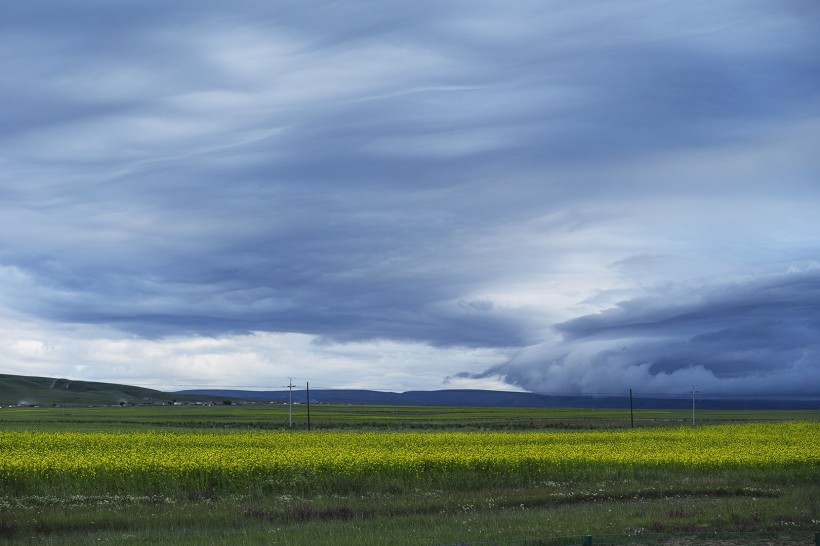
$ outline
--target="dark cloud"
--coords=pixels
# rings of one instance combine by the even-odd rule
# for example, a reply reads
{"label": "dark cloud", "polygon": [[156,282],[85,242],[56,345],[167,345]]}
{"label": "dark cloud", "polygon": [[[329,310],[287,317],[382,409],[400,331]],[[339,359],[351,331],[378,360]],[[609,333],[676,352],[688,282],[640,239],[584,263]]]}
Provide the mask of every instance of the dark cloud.
{"label": "dark cloud", "polygon": [[292,331],[317,334],[338,339],[422,339],[434,344],[517,345],[523,340],[513,318],[494,312],[487,305],[465,308],[455,301],[471,284],[486,279],[486,274],[453,265],[448,272],[442,255],[461,251],[442,229],[444,211],[428,207],[423,199],[415,209],[399,196],[313,194],[305,190],[277,190],[275,186],[189,187],[187,193],[179,186],[152,194],[149,185],[122,186],[118,191],[99,191],[94,207],[87,207],[81,197],[70,207],[61,202],[61,215],[74,208],[71,232],[48,229],[33,234],[41,243],[31,248],[21,239],[7,255],[29,274],[39,289],[16,304],[53,320],[107,324],[142,335],[217,334],[221,332]]}
{"label": "dark cloud", "polygon": [[582,390],[604,392],[634,388],[650,392],[681,392],[687,383],[696,382],[702,387],[719,392],[724,389],[743,394],[818,394],[816,379],[820,372],[820,270],[813,268],[805,271],[762,277],[741,283],[669,289],[638,299],[623,302],[616,307],[597,314],[577,318],[555,326],[564,338],[553,344],[534,347],[505,364],[490,369],[483,375],[503,375],[507,381],[529,390],[544,391]]}
{"label": "dark cloud", "polygon": [[[660,335],[670,332],[685,332],[691,329],[699,329],[708,324],[720,324],[734,325],[731,329],[717,330],[740,338],[740,332],[751,330],[739,330],[738,326],[760,325],[760,320],[767,324],[771,321],[817,323],[820,315],[816,313],[820,299],[820,274],[812,270],[805,273],[791,273],[729,286],[692,288],[690,293],[658,294],[620,303],[617,307],[594,315],[577,318],[555,326],[569,339],[617,337],[625,333],[639,335],[645,330]],[[703,340],[714,339],[714,333],[706,337],[694,338]],[[746,336],[752,340],[758,336]]]}

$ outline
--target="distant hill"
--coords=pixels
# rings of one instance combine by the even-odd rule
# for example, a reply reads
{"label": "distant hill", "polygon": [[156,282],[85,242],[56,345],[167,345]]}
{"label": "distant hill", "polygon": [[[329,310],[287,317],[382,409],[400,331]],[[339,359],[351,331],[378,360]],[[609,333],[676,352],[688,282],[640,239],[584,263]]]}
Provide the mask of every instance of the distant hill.
{"label": "distant hill", "polygon": [[[0,405],[115,405],[122,402],[132,404],[152,403],[160,404],[175,400],[185,402],[213,400],[288,402],[289,391],[262,391],[211,389],[201,389],[170,392],[119,384],[39,377],[0,374]],[[546,408],[629,408],[628,396],[563,396],[532,393],[483,390],[450,390],[391,392],[364,390],[321,389],[310,391],[312,403],[425,406],[521,407]],[[711,398],[701,395],[696,402],[699,409],[820,409],[820,396],[807,399],[737,398]],[[634,409],[686,409],[691,407],[691,398],[655,398],[638,395],[634,398]],[[292,395],[294,403],[307,402],[305,390],[293,390]]]}
{"label": "distant hill", "polygon": [[[452,390],[392,392],[361,390],[310,390],[311,403],[425,406],[516,407],[565,408],[629,408],[629,396],[562,396],[533,393],[480,390]],[[701,398],[695,400],[700,409],[814,409],[820,407],[820,399],[750,398]],[[288,402],[289,391],[258,391],[211,389],[180,390],[178,394],[207,396],[218,398],[236,398],[265,401]],[[639,395],[633,399],[634,409],[691,409],[691,398],[671,398],[643,397]],[[306,394],[304,390],[293,390],[292,395],[294,403],[306,403]]]}
{"label": "distant hill", "polygon": [[175,393],[167,393],[157,390],[118,384],[69,380],[65,379],[0,374],[0,405],[26,404],[31,405],[115,405],[121,402],[138,404],[147,402],[162,403],[181,397]]}

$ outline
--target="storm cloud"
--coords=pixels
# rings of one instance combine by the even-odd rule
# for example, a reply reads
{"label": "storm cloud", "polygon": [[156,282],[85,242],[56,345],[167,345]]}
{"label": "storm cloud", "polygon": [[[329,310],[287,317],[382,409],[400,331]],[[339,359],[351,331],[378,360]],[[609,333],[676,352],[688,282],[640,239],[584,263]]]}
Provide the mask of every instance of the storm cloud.
{"label": "storm cloud", "polygon": [[[815,156],[820,129],[820,10],[812,1],[722,0],[702,6],[623,0],[592,6],[569,2],[380,2],[118,2],[82,0],[0,6],[0,102],[0,372],[45,374],[170,385],[195,381],[226,385],[238,374],[267,384],[291,375],[318,375],[325,386],[351,386],[349,369],[363,372],[354,385],[398,390],[453,385],[594,393],[614,384],[677,392],[694,381],[717,390],[804,392],[818,374],[816,266],[820,257],[820,163]],[[97,357],[112,343],[130,347],[107,360]],[[156,365],[141,376],[139,361]],[[162,371],[162,360],[179,364]]]}
{"label": "storm cloud", "polygon": [[505,363],[475,376],[500,375],[507,381],[533,391],[624,393],[635,384],[648,393],[684,393],[690,384],[712,393],[743,395],[792,395],[817,396],[820,370],[820,268],[815,267],[723,285],[671,286],[636,299],[624,301],[597,314],[579,317],[556,325],[563,338],[556,343],[531,347]]}

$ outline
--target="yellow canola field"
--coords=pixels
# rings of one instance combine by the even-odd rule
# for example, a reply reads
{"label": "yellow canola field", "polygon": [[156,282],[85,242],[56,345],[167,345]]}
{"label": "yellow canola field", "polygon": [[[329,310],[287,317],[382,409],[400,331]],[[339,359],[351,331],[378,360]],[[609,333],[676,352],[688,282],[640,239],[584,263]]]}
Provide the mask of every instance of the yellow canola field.
{"label": "yellow canola field", "polygon": [[177,432],[159,431],[114,433],[46,432],[0,432],[0,489],[21,492],[50,484],[75,485],[82,483],[104,489],[143,490],[176,484],[180,487],[244,487],[263,484],[282,491],[297,484],[335,489],[392,480],[410,483],[468,484],[475,481],[506,483],[579,477],[605,477],[613,471],[659,469],[678,471],[726,469],[801,469],[802,479],[817,477],[820,460],[820,422],[790,423],[641,429],[617,431],[548,432],[305,432],[276,431],[220,432]]}

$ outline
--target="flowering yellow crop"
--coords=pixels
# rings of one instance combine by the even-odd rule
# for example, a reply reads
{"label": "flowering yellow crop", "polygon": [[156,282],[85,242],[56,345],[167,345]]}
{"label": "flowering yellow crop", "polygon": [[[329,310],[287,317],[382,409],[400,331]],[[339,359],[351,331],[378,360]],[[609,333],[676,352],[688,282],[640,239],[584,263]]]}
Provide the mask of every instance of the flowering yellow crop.
{"label": "flowering yellow crop", "polygon": [[251,432],[162,432],[92,433],[0,432],[0,489],[7,491],[31,491],[51,486],[128,491],[166,489],[175,484],[179,489],[203,487],[238,488],[257,485],[285,491],[293,487],[358,488],[399,479],[402,483],[429,483],[468,486],[472,483],[517,483],[578,477],[605,477],[622,472],[661,470],[679,472],[742,469],[751,470],[798,469],[803,479],[818,479],[820,464],[820,422],[730,425],[709,427],[570,432]]}

